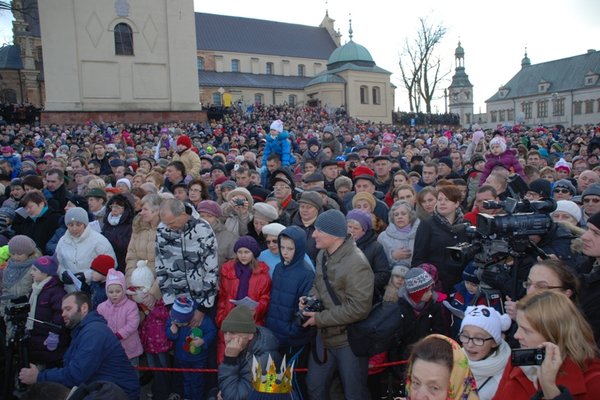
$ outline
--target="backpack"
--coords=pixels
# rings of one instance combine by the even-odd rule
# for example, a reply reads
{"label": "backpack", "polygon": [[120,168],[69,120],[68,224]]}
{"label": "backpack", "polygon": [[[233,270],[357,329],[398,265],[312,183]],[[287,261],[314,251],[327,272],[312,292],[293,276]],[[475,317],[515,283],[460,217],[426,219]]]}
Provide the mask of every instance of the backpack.
{"label": "backpack", "polygon": [[372,356],[389,350],[394,345],[397,331],[401,328],[403,319],[402,313],[398,302],[383,302],[375,304],[366,319],[359,321],[348,326],[347,331],[349,344],[353,352],[357,357],[366,356]]}

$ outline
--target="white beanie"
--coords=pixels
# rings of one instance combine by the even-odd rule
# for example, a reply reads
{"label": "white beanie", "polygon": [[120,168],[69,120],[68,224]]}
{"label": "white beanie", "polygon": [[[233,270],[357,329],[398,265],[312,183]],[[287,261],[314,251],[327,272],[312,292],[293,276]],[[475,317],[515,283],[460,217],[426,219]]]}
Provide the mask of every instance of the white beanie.
{"label": "white beanie", "polygon": [[131,188],[131,182],[126,178],[119,178],[121,179],[117,180],[115,186],[121,183],[125,184],[130,190]]}
{"label": "white beanie", "polygon": [[564,212],[568,214],[573,217],[576,221],[580,221],[582,217],[582,212],[578,205],[574,202],[569,200],[557,200],[557,205],[555,210],[552,214],[559,211]]}
{"label": "white beanie", "polygon": [[511,324],[511,318],[506,314],[500,314],[496,309],[486,306],[480,305],[478,306],[471,306],[467,307],[464,317],[462,321],[460,331],[462,332],[465,326],[473,326],[481,328],[488,333],[493,338],[497,345],[500,345],[502,341],[501,333],[509,329]]}
{"label": "white beanie", "polygon": [[283,131],[283,123],[280,119],[273,121],[270,127],[270,130],[274,130],[280,133]]}
{"label": "white beanie", "polygon": [[499,136],[495,136],[490,142],[489,147],[491,150],[494,145],[499,145],[504,153],[505,150],[506,152],[506,148],[507,148],[505,140],[501,137]]}
{"label": "white beanie", "polygon": [[130,280],[132,286],[137,287],[141,287],[145,289],[149,289],[152,287],[154,280],[154,275],[144,259],[137,262],[137,266],[133,271]]}
{"label": "white beanie", "polygon": [[261,231],[264,235],[279,236],[280,233],[287,227],[279,223],[271,223],[266,225],[261,229]]}

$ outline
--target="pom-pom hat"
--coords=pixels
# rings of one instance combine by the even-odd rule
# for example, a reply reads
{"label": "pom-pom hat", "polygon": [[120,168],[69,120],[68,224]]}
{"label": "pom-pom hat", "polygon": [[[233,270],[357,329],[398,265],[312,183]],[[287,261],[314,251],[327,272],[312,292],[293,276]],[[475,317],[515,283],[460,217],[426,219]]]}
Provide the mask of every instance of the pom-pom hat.
{"label": "pom-pom hat", "polygon": [[462,321],[460,330],[462,331],[465,326],[473,326],[481,328],[493,338],[497,345],[500,345],[502,341],[502,332],[508,330],[511,325],[511,320],[509,316],[505,314],[501,314],[496,310],[494,308],[481,305],[476,306],[470,306],[466,309],[464,317]]}
{"label": "pom-pom hat", "polygon": [[416,267],[409,270],[405,277],[405,287],[411,299],[416,303],[421,302],[422,297],[429,289],[433,287],[434,283],[433,279],[426,271],[421,268]]}
{"label": "pom-pom hat", "polygon": [[170,317],[173,322],[181,324],[186,324],[190,322],[193,317],[194,313],[194,304],[193,300],[186,296],[181,296],[176,298],[172,306],[170,313]]}

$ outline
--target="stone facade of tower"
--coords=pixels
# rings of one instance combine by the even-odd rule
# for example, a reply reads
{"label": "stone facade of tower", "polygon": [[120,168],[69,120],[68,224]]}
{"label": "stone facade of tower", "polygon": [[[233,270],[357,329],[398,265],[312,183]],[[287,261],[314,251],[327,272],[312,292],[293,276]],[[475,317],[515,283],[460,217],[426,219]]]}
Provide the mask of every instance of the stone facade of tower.
{"label": "stone facade of tower", "polygon": [[474,123],[473,118],[474,103],[473,98],[473,86],[470,82],[468,76],[465,71],[464,60],[464,50],[459,41],[455,54],[456,69],[451,84],[448,88],[449,112],[460,115],[460,123],[463,127],[467,128]]}

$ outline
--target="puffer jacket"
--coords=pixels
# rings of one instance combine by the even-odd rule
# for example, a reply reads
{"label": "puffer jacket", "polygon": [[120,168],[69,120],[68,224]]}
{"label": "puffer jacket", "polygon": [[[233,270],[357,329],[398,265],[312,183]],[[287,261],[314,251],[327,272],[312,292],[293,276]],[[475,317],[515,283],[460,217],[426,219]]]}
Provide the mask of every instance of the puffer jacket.
{"label": "puffer jacket", "polygon": [[[75,274],[80,272],[84,273],[87,284],[91,282],[92,271],[90,266],[95,257],[101,254],[108,255],[116,260],[116,256],[114,252],[113,248],[107,238],[100,233],[92,230],[88,225],[82,234],[77,238],[74,237],[67,231],[64,236],[60,239],[57,246],[55,255],[59,263],[58,272],[58,276],[61,277],[63,272],[68,270]],[[64,289],[69,293],[78,290],[74,284],[67,284]]]}
{"label": "puffer jacket", "polygon": [[276,337],[266,328],[258,326],[253,338],[245,350],[240,353],[237,357],[225,357],[223,362],[219,365],[218,374],[218,385],[223,399],[232,400],[246,400],[252,390],[252,366],[253,358],[256,358],[265,369],[270,356],[278,367],[281,365],[281,357],[278,352],[279,343]]}
{"label": "puffer jacket", "polygon": [[298,309],[298,302],[299,298],[308,294],[313,285],[315,274],[314,269],[305,262],[305,236],[301,229],[295,226],[291,226],[282,231],[277,239],[280,244],[282,238],[288,238],[294,241],[295,245],[294,257],[287,265],[280,256],[280,262],[273,271],[271,294],[266,320],[266,325],[275,335],[282,346],[298,346],[306,344],[311,340],[305,329],[296,321],[296,313]]}
{"label": "puffer jacket", "polygon": [[262,159],[262,166],[266,167],[267,163],[268,156],[273,153],[278,154],[281,159],[281,166],[286,167],[295,164],[295,159],[292,155],[291,148],[291,143],[289,137],[289,133],[285,130],[280,133],[274,138],[269,134],[266,135],[266,143]]}
{"label": "puffer jacket", "polygon": [[[316,325],[320,332],[324,345],[329,348],[341,348],[349,345],[346,330],[347,325],[354,323],[367,317],[371,309],[374,286],[374,274],[364,254],[360,251],[351,237],[347,236],[341,246],[332,254],[328,254],[326,250],[321,250],[317,256],[316,275],[310,294],[320,299],[324,307],[324,311],[315,314]],[[336,305],[327,290],[323,276],[323,266],[326,262],[327,275],[331,286],[341,304]]]}
{"label": "puffer jacket", "polygon": [[[417,218],[413,223],[410,231],[406,234],[399,232],[397,228],[394,224],[390,224],[385,231],[380,234],[377,239],[379,243],[381,243],[383,247],[390,264],[397,265],[402,265],[410,267],[413,255],[412,254],[414,249],[416,233],[420,222]],[[407,248],[411,250],[411,256],[408,258],[400,260],[396,260],[392,255],[393,251],[400,248]]]}
{"label": "puffer jacket", "polygon": [[382,299],[385,286],[386,286],[390,278],[391,273],[390,264],[384,250],[383,246],[377,241],[377,237],[373,229],[369,229],[363,236],[356,241],[357,247],[363,252],[369,263],[374,274],[374,295],[373,302],[376,303]]}
{"label": "puffer jacket", "polygon": [[[133,221],[131,238],[127,249],[125,274],[127,286],[129,287],[131,275],[135,269],[138,261],[142,260],[146,260],[149,267],[156,277],[156,263],[155,265],[156,249],[155,245],[156,237],[156,228],[158,227],[143,221],[141,215],[137,215]],[[149,291],[157,300],[162,297],[157,279]]]}
{"label": "puffer jacket", "polygon": [[184,164],[186,173],[194,178],[198,178],[200,175],[201,165],[201,161],[198,155],[192,149],[187,149],[181,153],[177,152],[173,155],[173,161],[180,161]]}
{"label": "puffer jacket", "polygon": [[118,194],[110,199],[107,204],[107,208],[109,211],[111,205],[118,201],[125,205],[124,211],[120,218],[119,222],[115,225],[111,225],[108,221],[110,215],[110,211],[105,215],[102,229],[102,233],[109,241],[113,247],[116,255],[117,265],[117,269],[122,272],[125,272],[126,266],[126,257],[132,233],[132,224],[135,213],[132,203],[124,195]]}

